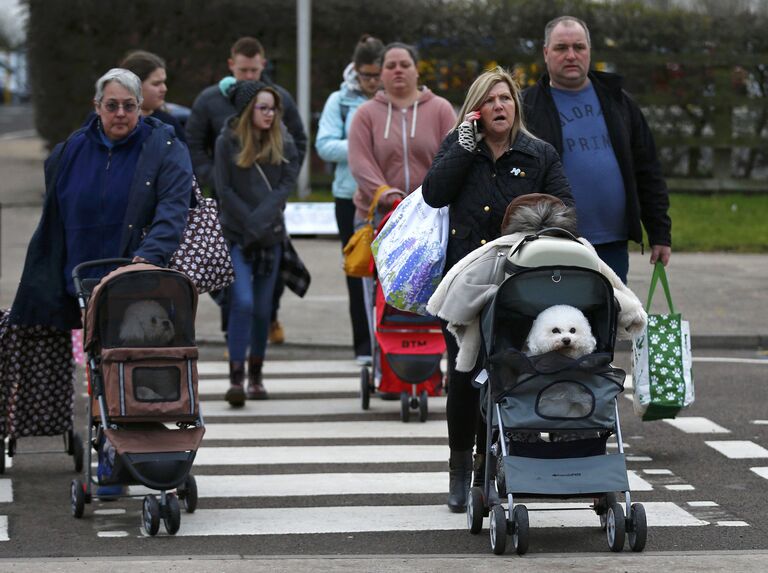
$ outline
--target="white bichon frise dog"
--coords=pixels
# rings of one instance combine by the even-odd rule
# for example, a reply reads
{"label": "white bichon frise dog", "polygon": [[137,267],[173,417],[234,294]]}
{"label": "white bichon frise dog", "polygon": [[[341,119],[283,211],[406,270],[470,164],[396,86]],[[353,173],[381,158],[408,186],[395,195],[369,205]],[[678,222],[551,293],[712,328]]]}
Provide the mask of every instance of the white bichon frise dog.
{"label": "white bichon frise dog", "polygon": [[144,300],[130,304],[125,311],[119,333],[121,342],[128,345],[155,346],[164,346],[171,342],[175,335],[174,326],[165,309],[158,302],[151,300]]}
{"label": "white bichon frise dog", "polygon": [[584,314],[577,308],[567,305],[555,305],[546,309],[539,314],[531,326],[525,345],[525,352],[529,355],[538,355],[553,351],[557,351],[564,355],[574,359],[594,352],[596,348],[596,340],[592,334],[590,325]]}

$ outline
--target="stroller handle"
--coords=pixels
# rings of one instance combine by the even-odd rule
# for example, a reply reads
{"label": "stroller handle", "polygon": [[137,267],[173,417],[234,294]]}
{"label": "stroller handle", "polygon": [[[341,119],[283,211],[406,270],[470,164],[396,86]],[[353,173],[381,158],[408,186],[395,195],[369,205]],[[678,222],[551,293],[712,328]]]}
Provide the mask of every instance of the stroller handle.
{"label": "stroller handle", "polygon": [[100,259],[82,262],[73,268],[72,273],[73,282],[76,293],[84,293],[82,282],[80,275],[83,269],[84,269],[96,266],[111,265],[122,265],[131,263],[133,259],[125,258],[109,258],[105,259]]}

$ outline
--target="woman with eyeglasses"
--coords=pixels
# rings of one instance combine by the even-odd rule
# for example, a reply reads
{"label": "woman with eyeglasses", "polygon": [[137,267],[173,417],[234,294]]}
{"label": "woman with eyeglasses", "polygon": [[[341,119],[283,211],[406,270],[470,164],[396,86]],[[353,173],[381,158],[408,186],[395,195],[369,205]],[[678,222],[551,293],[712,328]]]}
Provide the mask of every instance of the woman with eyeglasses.
{"label": "woman with eyeglasses", "polygon": [[[110,258],[128,258],[165,267],[179,244],[186,222],[192,184],[192,166],[187,148],[177,137],[172,127],[152,117],[141,117],[140,108],[143,101],[140,79],[129,70],[114,67],[96,81],[94,101],[95,114],[63,142],[55,146],[44,167],[46,192],[40,221],[30,241],[20,283],[10,314],[10,323],[19,325],[55,327],[70,341],[69,330],[81,328],[81,318],[71,274],[74,267],[82,262]],[[123,486],[98,486],[97,495],[103,499],[122,494]],[[83,278],[99,278],[112,269],[91,267],[79,274]],[[108,470],[100,448],[98,476]]]}
{"label": "woman with eyeglasses", "polygon": [[[323,160],[335,163],[334,179],[332,186],[337,224],[342,248],[353,234],[355,207],[352,198],[358,186],[350,171],[348,161],[348,135],[356,109],[375,95],[380,88],[380,60],[384,45],[380,40],[366,34],[362,36],[354,51],[352,61],[344,70],[341,88],[329,95],[320,118],[316,140],[316,150]],[[368,364],[371,356],[371,344],[360,278],[346,277],[353,341],[353,348],[358,362]]]}
{"label": "woman with eyeglasses", "polygon": [[143,99],[141,107],[141,116],[152,116],[174,127],[177,137],[182,141],[186,143],[185,131],[179,122],[165,107],[165,97],[167,93],[167,83],[166,63],[161,57],[148,51],[138,50],[128,53],[119,66],[134,72],[142,82],[142,93]]}
{"label": "woman with eyeglasses", "polygon": [[[296,183],[300,167],[300,159],[294,142],[281,123],[283,110],[280,93],[272,86],[260,81],[242,81],[233,85],[228,93],[237,113],[226,122],[216,141],[214,167],[215,184],[220,204],[220,217],[224,235],[230,243],[236,281],[231,285],[227,340],[229,355],[230,386],[224,398],[234,407],[243,406],[246,399],[267,399],[267,393],[262,380],[262,370],[270,324],[273,294],[279,274],[286,260],[297,258],[286,233],[283,212],[287,198]],[[246,355],[248,359],[248,386],[244,387]],[[289,280],[285,285],[302,295]],[[304,289],[309,283],[306,275]]]}

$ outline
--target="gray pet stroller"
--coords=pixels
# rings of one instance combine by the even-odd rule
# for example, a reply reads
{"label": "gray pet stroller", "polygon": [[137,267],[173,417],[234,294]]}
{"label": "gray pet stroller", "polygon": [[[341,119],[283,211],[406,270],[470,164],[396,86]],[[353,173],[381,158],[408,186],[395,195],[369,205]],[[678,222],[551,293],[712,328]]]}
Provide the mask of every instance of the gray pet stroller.
{"label": "gray pet stroller", "polygon": [[129,485],[141,485],[159,492],[159,497],[149,493],[143,497],[142,524],[148,535],[157,535],[161,518],[168,533],[175,534],[180,526],[180,500],[189,514],[195,511],[198,498],[196,482],[190,471],[205,430],[199,404],[197,362],[194,325],[198,294],[191,280],[180,272],[143,263],[126,265],[112,271],[99,281],[81,277],[85,269],[109,267],[132,262],[128,259],[105,259],[79,264],[73,271],[74,283],[81,309],[85,312],[84,330],[88,387],[88,442],[99,454],[100,462],[109,457],[108,472],[99,467],[98,476],[93,476],[90,446],[83,480],[73,480],[70,489],[71,510],[75,518],[82,517],[85,504],[91,502],[93,486],[124,488]]}
{"label": "gray pet stroller", "polygon": [[[481,386],[481,409],[487,421],[487,442],[483,488],[472,487],[467,512],[469,532],[480,533],[484,516],[490,515],[490,540],[493,553],[503,554],[510,534],[515,551],[522,556],[529,547],[529,522],[527,506],[515,502],[515,496],[567,499],[582,497],[594,500],[593,505],[612,551],[622,551],[626,536],[633,551],[643,550],[648,532],[643,504],[631,503],[619,418],[617,397],[623,390],[625,372],[612,366],[618,310],[611,283],[589,263],[591,252],[574,239],[545,236],[549,231],[525,238],[507,258],[507,273],[494,298],[482,311],[481,328],[488,381]],[[534,318],[543,310],[555,304],[571,305],[581,310],[588,319],[598,345],[595,352],[575,360],[556,352],[531,357],[521,352]],[[607,440],[615,434],[619,453],[607,454]],[[625,504],[618,503],[615,492],[624,492]],[[542,439],[542,432],[549,432],[549,441]],[[571,264],[557,264],[558,259]]]}

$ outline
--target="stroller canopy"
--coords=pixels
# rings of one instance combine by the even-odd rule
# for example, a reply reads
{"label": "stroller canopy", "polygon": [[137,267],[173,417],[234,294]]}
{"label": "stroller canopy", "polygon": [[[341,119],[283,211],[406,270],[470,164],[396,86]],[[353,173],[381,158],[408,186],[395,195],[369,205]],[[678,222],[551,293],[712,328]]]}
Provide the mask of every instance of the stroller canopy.
{"label": "stroller canopy", "polygon": [[612,358],[615,341],[617,314],[618,310],[611,285],[607,278],[599,272],[581,267],[559,266],[549,266],[522,271],[507,278],[500,286],[493,299],[483,311],[481,329],[488,355],[511,348],[521,350],[533,322],[540,312],[551,306],[561,304],[573,306],[582,311],[588,319],[597,342],[596,353],[609,352]]}
{"label": "stroller canopy", "polygon": [[[86,309],[85,330],[85,350],[95,345],[105,348],[126,347],[195,346],[195,334],[194,327],[198,296],[194,285],[186,275],[177,271],[143,263],[139,263],[121,267],[107,274],[93,290]],[[141,337],[141,328],[151,329],[146,323],[153,324],[160,320],[166,323],[165,333],[160,342],[149,334],[145,337]],[[134,328],[134,332],[139,329],[138,335],[126,339],[126,324],[130,321],[138,321],[141,325]]]}

